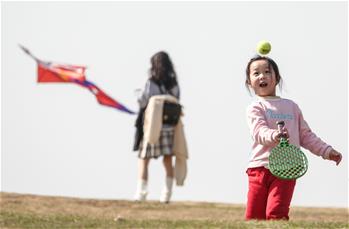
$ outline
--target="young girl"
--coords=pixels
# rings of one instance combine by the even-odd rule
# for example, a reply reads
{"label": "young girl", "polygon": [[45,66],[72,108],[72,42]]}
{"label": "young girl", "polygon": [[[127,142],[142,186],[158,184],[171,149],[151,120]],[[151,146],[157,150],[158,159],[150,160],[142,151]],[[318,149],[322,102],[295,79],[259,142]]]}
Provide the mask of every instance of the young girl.
{"label": "young girl", "polygon": [[[293,193],[296,181],[280,179],[271,174],[268,168],[269,159],[268,158],[272,148],[276,146],[280,140],[281,136],[286,135],[290,143],[299,147],[303,147],[318,156],[320,156],[324,159],[335,161],[337,165],[341,162],[342,155],[327,144],[314,134],[306,122],[298,105],[291,100],[282,98],[276,95],[276,86],[280,84],[281,78],[277,64],[270,58],[263,56],[256,56],[249,61],[246,70],[246,79],[245,84],[248,88],[253,90],[258,100],[252,103],[247,109],[247,119],[253,141],[252,152],[247,171],[249,182],[248,197],[245,217],[247,220],[254,219],[289,219],[289,208]],[[276,122],[281,120],[285,121],[285,127],[279,132]]]}
{"label": "young girl", "polygon": [[[161,129],[159,141],[155,146],[147,145],[145,150],[142,148],[143,144],[140,144],[139,155],[138,154],[139,160],[138,164],[139,166],[139,174],[135,200],[140,201],[146,200],[147,193],[148,173],[148,166],[151,158],[157,158],[163,155],[163,162],[166,173],[165,185],[162,191],[160,199],[161,202],[168,203],[171,196],[174,177],[174,170],[172,162],[173,151],[174,127],[169,125],[164,124]],[[146,83],[145,88],[143,92],[138,99],[139,104],[141,109],[143,109],[147,106],[149,99],[153,96],[163,94],[169,94],[179,99],[180,92],[175,71],[171,60],[169,56],[166,52],[161,51],[153,55],[151,59],[151,63],[150,76]]]}

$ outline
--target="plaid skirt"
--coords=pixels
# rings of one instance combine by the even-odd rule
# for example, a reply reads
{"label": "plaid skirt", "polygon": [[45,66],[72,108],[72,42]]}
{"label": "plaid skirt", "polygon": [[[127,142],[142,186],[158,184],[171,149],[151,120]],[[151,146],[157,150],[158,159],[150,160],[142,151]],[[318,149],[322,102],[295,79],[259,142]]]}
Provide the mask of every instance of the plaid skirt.
{"label": "plaid skirt", "polygon": [[170,129],[162,129],[160,134],[159,141],[155,144],[153,145],[147,144],[146,149],[143,153],[143,144],[141,141],[140,146],[138,157],[142,159],[157,158],[160,156],[167,155],[173,155],[172,148],[173,148],[174,134],[174,129],[172,128]]}

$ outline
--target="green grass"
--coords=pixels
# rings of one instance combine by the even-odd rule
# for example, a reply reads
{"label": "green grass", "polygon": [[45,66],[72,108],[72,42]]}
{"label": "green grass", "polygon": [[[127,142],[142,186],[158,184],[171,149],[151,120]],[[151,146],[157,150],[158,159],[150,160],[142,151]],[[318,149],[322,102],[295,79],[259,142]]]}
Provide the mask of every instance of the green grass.
{"label": "green grass", "polygon": [[187,202],[175,202],[168,204],[162,204],[155,201],[151,201],[143,203],[136,203],[131,201],[119,200],[97,200],[59,197],[50,197],[30,195],[24,195],[5,193],[1,193],[0,228],[33,228],[37,229],[44,228],[56,229],[67,228],[349,228],[348,217],[348,209],[342,208],[303,208],[297,207],[291,209],[290,217],[291,221],[244,221],[244,206],[240,205],[211,203]]}

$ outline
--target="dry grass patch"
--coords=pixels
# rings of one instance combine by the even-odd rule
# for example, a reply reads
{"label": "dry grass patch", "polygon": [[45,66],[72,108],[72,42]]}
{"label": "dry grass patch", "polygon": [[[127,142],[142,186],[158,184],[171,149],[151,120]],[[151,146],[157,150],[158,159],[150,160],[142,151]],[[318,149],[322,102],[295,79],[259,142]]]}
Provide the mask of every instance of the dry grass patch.
{"label": "dry grass patch", "polygon": [[131,201],[121,200],[100,200],[45,196],[29,195],[10,193],[1,193],[1,210],[0,227],[3,228],[223,228],[340,228],[349,228],[348,223],[348,209],[342,208],[309,208],[293,207],[290,214],[291,220],[287,222],[244,221],[244,215],[245,205],[240,205],[215,203],[197,202],[173,202],[169,204],[164,204],[154,201],[139,203]]}

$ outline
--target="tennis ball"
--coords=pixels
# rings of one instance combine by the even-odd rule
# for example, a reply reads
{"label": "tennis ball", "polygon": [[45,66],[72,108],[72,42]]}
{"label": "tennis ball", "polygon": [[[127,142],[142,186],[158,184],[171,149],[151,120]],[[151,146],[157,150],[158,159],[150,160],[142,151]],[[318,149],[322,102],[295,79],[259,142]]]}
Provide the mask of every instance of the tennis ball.
{"label": "tennis ball", "polygon": [[259,42],[257,46],[257,52],[262,55],[267,55],[271,50],[271,44],[267,41],[263,40]]}

